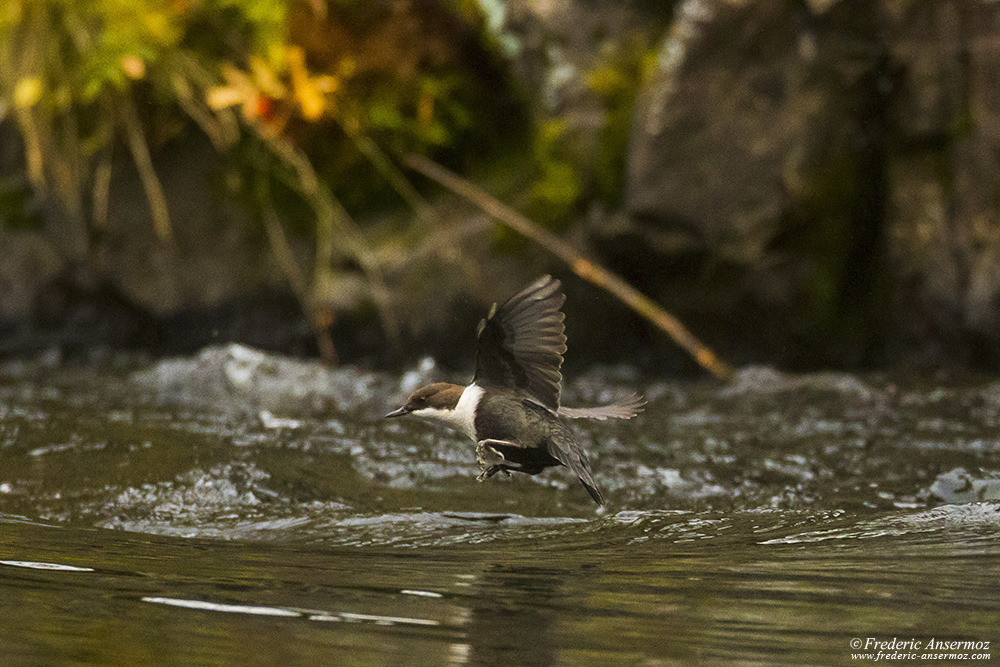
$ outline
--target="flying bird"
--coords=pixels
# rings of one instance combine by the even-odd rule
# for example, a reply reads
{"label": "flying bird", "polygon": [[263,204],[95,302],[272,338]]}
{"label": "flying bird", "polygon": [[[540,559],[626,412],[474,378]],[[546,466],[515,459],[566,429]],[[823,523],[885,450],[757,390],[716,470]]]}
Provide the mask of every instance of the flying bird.
{"label": "flying bird", "polygon": [[642,411],[646,401],[637,394],[615,404],[585,408],[568,408],[560,405],[563,355],[567,349],[562,306],[565,301],[560,282],[547,274],[498,307],[495,303],[478,327],[475,377],[468,386],[440,382],[421,387],[414,391],[403,406],[387,414],[386,419],[410,414],[447,425],[470,437],[477,444],[476,453],[481,472],[477,479],[481,482],[500,472],[518,472],[534,475],[551,466],[566,466],[572,470],[595,501],[603,507],[604,499],[592,476],[587,454],[564,420],[585,418],[603,420],[611,418],[630,419]]}

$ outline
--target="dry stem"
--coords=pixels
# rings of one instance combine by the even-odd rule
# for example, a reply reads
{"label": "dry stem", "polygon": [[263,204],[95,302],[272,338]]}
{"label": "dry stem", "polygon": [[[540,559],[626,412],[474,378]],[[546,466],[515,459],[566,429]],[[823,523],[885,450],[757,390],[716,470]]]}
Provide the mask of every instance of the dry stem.
{"label": "dry stem", "polygon": [[422,156],[410,155],[403,160],[408,166],[474,204],[485,212],[546,249],[563,261],[580,277],[604,289],[666,333],[700,365],[721,380],[728,381],[734,373],[734,369],[703,344],[676,318],[618,276],[595,262],[586,258],[566,242],[515,211],[467,180]]}

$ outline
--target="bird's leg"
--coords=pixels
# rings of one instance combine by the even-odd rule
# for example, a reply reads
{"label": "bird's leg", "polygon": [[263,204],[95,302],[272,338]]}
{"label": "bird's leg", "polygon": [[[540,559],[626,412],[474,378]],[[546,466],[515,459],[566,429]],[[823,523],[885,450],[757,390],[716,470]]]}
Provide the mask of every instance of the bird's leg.
{"label": "bird's leg", "polygon": [[476,451],[478,463],[481,471],[476,480],[480,482],[484,481],[502,470],[506,471],[504,466],[505,458],[501,452],[496,449],[491,445],[489,440],[479,441]]}
{"label": "bird's leg", "polygon": [[503,472],[509,476],[509,471],[500,465],[494,465],[484,469],[483,468],[481,473],[477,477],[477,481],[482,482],[499,472]]}
{"label": "bird's leg", "polygon": [[480,483],[501,471],[508,475],[511,470],[520,470],[522,466],[518,463],[507,460],[503,453],[495,447],[500,446],[506,446],[522,448],[522,446],[512,442],[492,439],[485,439],[478,442],[476,451],[477,459],[481,472],[477,479]]}

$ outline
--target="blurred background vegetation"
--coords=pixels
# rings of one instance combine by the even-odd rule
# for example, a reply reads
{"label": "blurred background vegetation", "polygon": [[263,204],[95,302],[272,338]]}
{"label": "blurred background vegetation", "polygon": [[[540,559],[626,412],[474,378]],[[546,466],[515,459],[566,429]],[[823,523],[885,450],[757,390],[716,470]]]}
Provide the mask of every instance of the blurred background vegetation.
{"label": "blurred background vegetation", "polygon": [[[584,183],[566,155],[566,129],[558,119],[531,123],[525,102],[501,67],[500,45],[486,29],[487,16],[475,2],[422,3],[283,0],[81,0],[7,1],[0,24],[0,111],[4,122],[16,122],[24,153],[23,172],[5,173],[0,198],[6,227],[29,228],[43,224],[30,205],[36,194],[52,197],[58,204],[63,245],[83,257],[106,225],[114,167],[132,170],[139,176],[157,239],[166,246],[176,245],[179,232],[152,156],[199,130],[224,159],[224,185],[266,232],[273,252],[295,292],[320,329],[325,326],[322,304],[336,283],[333,273],[339,259],[361,267],[390,332],[395,326],[372,248],[347,210],[371,212],[407,205],[418,224],[427,214],[422,196],[397,165],[397,157],[415,151],[464,170],[477,167],[497,180],[516,169],[528,209],[550,225],[564,222],[580,199]],[[614,103],[619,118],[608,126],[598,176],[604,197],[615,198],[632,83],[610,69],[594,73],[594,85]],[[316,249],[306,266],[295,257],[289,235],[306,239]],[[126,149],[130,165],[114,159]],[[517,155],[528,155],[527,171]]]}
{"label": "blurred background vegetation", "polygon": [[[151,156],[184,135],[199,129],[225,159],[225,182],[233,196],[244,203],[253,223],[264,226],[273,252],[318,332],[327,325],[322,307],[338,257],[355,262],[367,276],[387,327],[395,326],[368,243],[347,210],[406,203],[420,213],[421,197],[395,164],[394,156],[414,151],[454,162],[496,146],[501,118],[510,136],[525,133],[516,106],[495,95],[505,84],[480,36],[482,21],[474,4],[458,2],[424,9],[399,3],[196,0],[28,0],[6,3],[0,25],[0,101],[3,119],[15,119],[24,147],[24,173],[6,174],[2,187],[3,221],[12,228],[41,225],[28,206],[33,190],[57,199],[67,245],[83,256],[106,223],[116,148],[125,147],[141,182],[157,238],[165,246],[176,244],[176,224]],[[286,232],[289,228],[316,248],[308,270],[295,258]],[[333,360],[333,350],[318,337],[324,356]]]}
{"label": "blurred background vegetation", "polygon": [[[224,338],[328,359],[447,351],[456,328],[542,270],[568,273],[544,253],[405,168],[411,153],[441,162],[621,274],[737,361],[766,360],[791,366],[874,365],[915,359],[995,364],[1000,341],[1000,177],[993,145],[997,3],[893,0],[711,0],[594,2],[578,0],[0,0],[0,355],[112,345],[178,352]],[[569,280],[572,334],[583,350],[656,357],[670,345],[609,299]]]}
{"label": "blurred background vegetation", "polygon": [[[336,354],[327,336],[344,274],[361,273],[366,294],[390,339],[399,338],[398,317],[388,295],[378,250],[389,242],[412,246],[430,232],[431,215],[423,194],[399,166],[399,157],[415,152],[490,182],[545,225],[562,229],[579,210],[586,188],[610,203],[619,197],[631,106],[649,45],[632,44],[613,62],[587,73],[589,84],[611,109],[592,155],[582,155],[566,122],[536,105],[504,68],[504,38],[497,29],[498,7],[467,0],[420,2],[325,0],[6,0],[0,30],[0,122],[17,125],[5,138],[21,140],[24,161],[4,170],[0,188],[0,215],[7,230],[38,230],[56,219],[59,253],[84,264],[106,235],[116,169],[137,175],[158,247],[145,252],[184,254],[191,245],[211,241],[171,213],[177,207],[162,184],[156,160],[200,132],[221,160],[212,174],[226,194],[243,205],[247,225],[262,230],[272,255],[312,325],[322,355],[332,361]],[[389,230],[372,229],[371,221],[379,212],[395,218]],[[498,228],[493,240],[503,248],[517,241]],[[581,173],[582,160],[593,157],[592,174]],[[38,201],[59,210],[42,216]]]}

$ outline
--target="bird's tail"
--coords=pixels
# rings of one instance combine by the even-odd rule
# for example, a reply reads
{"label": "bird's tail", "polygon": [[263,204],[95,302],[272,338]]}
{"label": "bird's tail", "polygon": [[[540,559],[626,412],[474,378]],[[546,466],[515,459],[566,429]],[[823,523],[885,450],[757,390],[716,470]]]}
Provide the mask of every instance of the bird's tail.
{"label": "bird's tail", "polygon": [[606,506],[605,500],[601,492],[590,475],[589,471],[584,470],[585,475],[577,474],[582,484],[596,503],[602,507]]}
{"label": "bird's tail", "polygon": [[578,477],[590,495],[599,505],[604,506],[605,501],[592,476],[586,454],[582,447],[569,431],[562,429],[547,440],[548,452],[562,464],[570,468]]}

